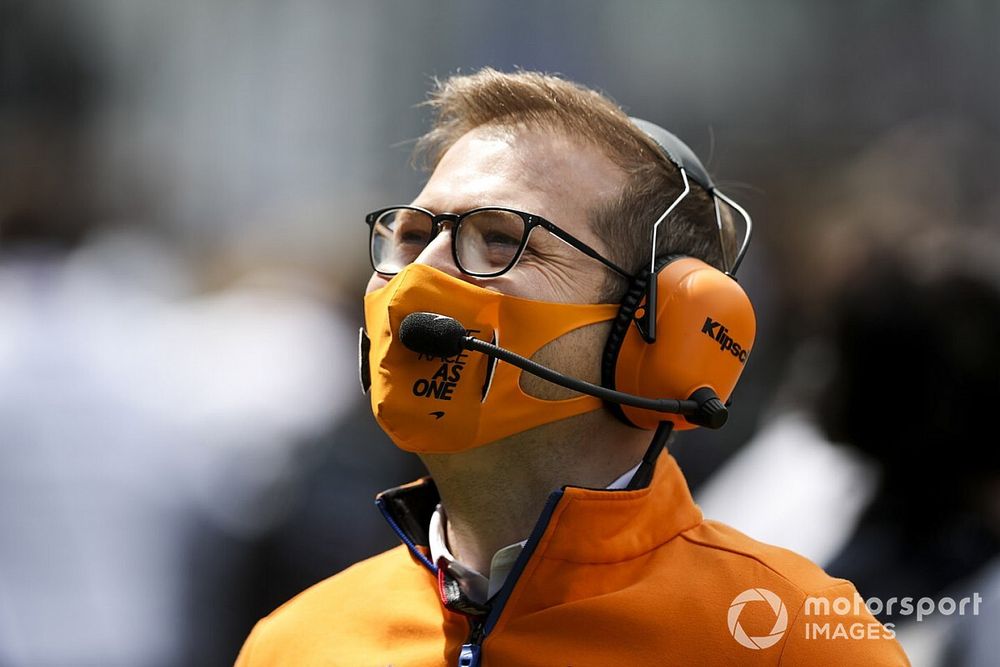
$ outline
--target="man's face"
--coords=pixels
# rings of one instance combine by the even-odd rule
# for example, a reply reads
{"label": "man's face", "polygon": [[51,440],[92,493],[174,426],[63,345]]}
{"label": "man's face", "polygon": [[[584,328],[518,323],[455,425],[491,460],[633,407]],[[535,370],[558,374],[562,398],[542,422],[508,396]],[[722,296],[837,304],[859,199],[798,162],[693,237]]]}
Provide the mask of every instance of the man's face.
{"label": "man's face", "polygon": [[[617,194],[625,183],[625,174],[593,145],[574,141],[555,131],[482,127],[465,134],[447,151],[413,204],[436,213],[459,213],[487,205],[505,206],[544,217],[606,257],[608,248],[590,229],[589,214],[594,208]],[[533,229],[527,247],[516,265],[500,277],[476,278],[462,274],[455,265],[451,251],[451,226],[442,230],[415,260],[480,287],[532,300],[568,303],[597,303],[609,271],[604,265],[539,228]],[[532,358],[559,371],[594,382],[600,381],[599,360],[610,323],[604,323],[577,329],[544,346]],[[529,394],[548,400],[563,399],[576,394],[523,373],[520,387]],[[368,283],[367,292],[383,287],[389,279],[375,272]]]}
{"label": "man's face", "polygon": [[[607,248],[590,229],[589,216],[594,207],[616,194],[624,184],[625,174],[595,147],[583,142],[574,142],[560,133],[546,130],[516,130],[494,127],[480,127],[464,135],[444,155],[428,182],[413,204],[436,213],[459,213],[483,206],[495,205],[509,207],[542,216],[606,256]],[[455,265],[451,251],[451,229],[448,225],[423,251],[416,260],[462,280],[507,294],[542,301],[573,303],[596,303],[608,272],[606,267],[540,228],[533,229],[524,253],[516,265],[503,275],[493,278],[476,278],[462,274]],[[384,285],[388,279],[375,272],[368,285],[369,292]]]}

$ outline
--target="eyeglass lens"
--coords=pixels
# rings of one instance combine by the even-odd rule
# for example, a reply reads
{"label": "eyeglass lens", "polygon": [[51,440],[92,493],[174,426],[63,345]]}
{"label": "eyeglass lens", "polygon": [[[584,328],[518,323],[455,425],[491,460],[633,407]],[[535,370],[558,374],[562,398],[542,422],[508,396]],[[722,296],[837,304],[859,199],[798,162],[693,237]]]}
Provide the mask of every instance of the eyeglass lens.
{"label": "eyeglass lens", "polygon": [[[519,214],[491,208],[463,216],[457,229],[453,229],[458,264],[462,271],[475,275],[495,275],[509,269],[517,259],[525,234],[526,224]],[[433,239],[432,218],[425,213],[409,209],[393,209],[380,214],[372,228],[371,251],[374,268],[380,273],[393,274],[414,261]]]}

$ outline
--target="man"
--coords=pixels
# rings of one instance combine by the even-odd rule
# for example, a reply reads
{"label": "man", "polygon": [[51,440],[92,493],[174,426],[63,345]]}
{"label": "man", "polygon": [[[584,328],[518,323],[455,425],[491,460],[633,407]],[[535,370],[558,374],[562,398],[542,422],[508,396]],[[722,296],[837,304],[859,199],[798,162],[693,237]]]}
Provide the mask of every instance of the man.
{"label": "man", "polygon": [[[833,604],[842,598],[855,603],[854,587],[790,552],[755,542],[725,526],[703,520],[672,457],[657,454],[673,421],[684,426],[685,418],[663,414],[651,447],[650,433],[591,399],[474,352],[413,352],[400,342],[405,316],[423,310],[457,318],[473,337],[498,343],[569,376],[600,384],[605,346],[620,306],[637,288],[652,303],[648,282],[628,280],[649,264],[655,222],[658,265],[682,254],[724,270],[735,269],[733,225],[717,212],[706,174],[676,146],[664,146],[600,94],[555,77],[528,72],[506,74],[488,70],[447,80],[432,95],[438,121],[420,145],[435,169],[413,205],[379,210],[369,216],[373,273],[365,300],[367,337],[361,375],[369,375],[375,417],[397,445],[420,455],[431,477],[379,495],[377,503],[404,545],[356,565],[308,590],[258,623],[237,661],[241,665],[376,665],[907,664],[893,636],[864,609]],[[716,323],[705,321],[710,335],[725,340]],[[711,340],[711,353],[735,348]],[[706,266],[728,284],[733,280]]]}

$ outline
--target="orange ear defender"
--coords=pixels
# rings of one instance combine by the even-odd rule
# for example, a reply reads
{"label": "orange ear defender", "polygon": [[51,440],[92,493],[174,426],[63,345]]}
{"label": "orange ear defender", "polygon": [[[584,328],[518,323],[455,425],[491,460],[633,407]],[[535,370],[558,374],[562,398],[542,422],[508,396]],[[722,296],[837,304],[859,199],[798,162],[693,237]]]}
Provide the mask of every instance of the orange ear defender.
{"label": "orange ear defender", "polygon": [[[752,304],[734,276],[748,246],[752,225],[749,215],[740,206],[718,191],[693,151],[671,133],[651,123],[633,118],[633,122],[656,142],[664,154],[680,171],[685,188],[654,225],[652,263],[633,278],[614,322],[602,357],[602,384],[609,388],[650,398],[667,397],[702,401],[717,397],[722,402],[728,401],[747,361],[755,337],[756,322]],[[708,192],[715,203],[721,238],[720,198],[743,216],[747,231],[737,256],[724,272],[701,260],[682,255],[655,256],[657,227],[689,192],[689,178]],[[664,421],[664,413],[608,403],[611,410],[626,424],[653,431]],[[671,415],[669,419],[677,429],[690,429],[703,424],[698,416]]]}
{"label": "orange ear defender", "polygon": [[[749,299],[738,283],[729,276],[699,259],[683,256],[668,256],[662,263],[655,276],[658,296],[655,317],[658,323],[658,334],[654,343],[647,342],[640,329],[646,311],[649,274],[637,278],[624,299],[610,334],[603,361],[603,384],[613,389],[648,397],[694,398],[696,392],[706,387],[723,401],[728,400],[742,372],[755,338],[755,316]],[[645,429],[655,429],[664,418],[663,413],[626,406],[610,405],[611,409],[628,424]],[[696,426],[687,416],[670,415],[676,429],[689,429]]]}

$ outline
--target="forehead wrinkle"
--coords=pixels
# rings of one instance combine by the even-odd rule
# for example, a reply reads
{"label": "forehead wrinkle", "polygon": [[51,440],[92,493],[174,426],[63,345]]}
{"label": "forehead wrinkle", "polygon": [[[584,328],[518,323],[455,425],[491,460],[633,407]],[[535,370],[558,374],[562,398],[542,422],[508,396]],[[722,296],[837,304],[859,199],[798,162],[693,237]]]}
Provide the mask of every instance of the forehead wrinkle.
{"label": "forehead wrinkle", "polygon": [[[447,212],[459,213],[486,206],[504,206],[547,217],[543,210],[545,200],[551,198],[552,193],[538,186],[538,181],[529,161],[520,156],[517,151],[507,150],[497,155],[497,150],[477,151],[475,162],[464,169],[455,170],[446,155],[413,203],[438,213]],[[491,170],[492,163],[500,166]]]}
{"label": "forehead wrinkle", "polygon": [[[598,251],[606,251],[605,245],[591,229],[590,216],[596,206],[616,196],[625,182],[625,172],[615,164],[592,142],[572,138],[561,131],[548,128],[483,126],[464,134],[441,158],[424,189],[413,203],[438,213],[459,213],[483,206],[506,206],[544,217]],[[560,240],[550,239],[556,245],[565,246]]]}
{"label": "forehead wrinkle", "polygon": [[594,248],[601,251],[605,245],[592,230],[589,217],[597,207],[617,196],[626,182],[626,173],[609,159],[599,147],[591,142],[574,138],[558,130],[527,130],[515,136],[514,141],[530,142],[530,150],[517,156],[522,163],[527,161],[526,154],[532,154],[531,164],[525,164],[526,169],[532,170],[536,176],[536,190],[552,197],[556,200],[579,205],[580,225],[573,225],[571,221],[551,216],[550,220]]}
{"label": "forehead wrinkle", "polygon": [[[591,195],[589,205],[593,206],[602,200],[616,195],[626,180],[626,172],[606,155],[599,145],[586,138],[573,136],[557,124],[537,123],[497,123],[477,127],[465,136],[475,134],[483,138],[503,141],[511,150],[509,156],[521,166],[523,180],[530,174],[528,185],[538,192],[578,200],[582,196]],[[584,187],[580,180],[592,181]]]}

